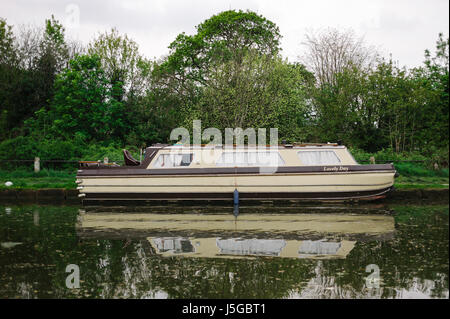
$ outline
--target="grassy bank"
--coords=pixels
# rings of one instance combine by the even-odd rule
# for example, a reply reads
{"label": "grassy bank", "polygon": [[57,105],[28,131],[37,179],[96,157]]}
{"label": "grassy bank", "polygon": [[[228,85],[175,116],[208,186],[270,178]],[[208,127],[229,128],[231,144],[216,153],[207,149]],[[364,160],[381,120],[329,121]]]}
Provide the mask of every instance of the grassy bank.
{"label": "grassy bank", "polygon": [[[0,189],[11,189],[9,188],[30,189],[55,188],[75,189],[76,187],[75,179],[76,173],[69,171],[60,171],[43,169],[39,173],[35,173],[32,171],[23,170],[7,171],[0,171]],[[4,184],[8,181],[13,182],[13,185],[9,187]]]}
{"label": "grassy bank", "polygon": [[417,164],[411,163],[398,163],[394,164],[396,169],[400,176],[395,180],[395,188],[448,188],[449,182],[449,169],[447,168],[436,170],[427,168]]}
{"label": "grassy bank", "polygon": [[[74,170],[70,171],[62,171],[43,169],[38,174],[30,170],[22,170],[9,171],[0,170],[0,189],[17,188],[31,189],[52,188],[76,189],[75,178],[76,174]],[[449,180],[449,168],[435,170],[427,168],[415,163],[399,163],[394,165],[400,175],[395,181],[395,188],[448,188]],[[9,187],[5,186],[6,181],[12,181],[13,185]]]}

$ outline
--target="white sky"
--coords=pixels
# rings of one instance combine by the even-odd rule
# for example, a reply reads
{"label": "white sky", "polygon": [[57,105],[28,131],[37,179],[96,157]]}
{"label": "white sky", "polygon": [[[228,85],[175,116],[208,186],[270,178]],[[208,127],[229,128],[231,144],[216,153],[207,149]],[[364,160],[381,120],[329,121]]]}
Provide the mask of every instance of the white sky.
{"label": "white sky", "polygon": [[[86,43],[95,37],[98,32],[103,32],[116,26],[120,33],[126,33],[138,43],[142,53],[149,58],[158,58],[168,53],[168,46],[180,32],[194,35],[196,26],[213,15],[225,10],[232,9],[252,10],[262,15],[279,26],[282,37],[282,54],[291,61],[297,61],[304,48],[301,44],[308,29],[335,27],[343,29],[352,28],[358,35],[363,36],[367,44],[375,46],[386,57],[392,54],[393,59],[399,61],[400,66],[417,67],[424,61],[424,49],[434,50],[439,31],[448,37],[449,23],[449,0],[303,0],[299,1],[275,0],[228,0],[224,1],[204,0],[191,1],[187,0],[164,1],[160,0],[111,0],[107,1],[85,0],[0,0],[0,17],[7,19],[7,23],[12,25],[27,24],[43,25],[45,19],[54,14],[56,18],[65,23],[68,36]],[[79,24],[74,23],[77,10],[72,8],[79,8]]]}

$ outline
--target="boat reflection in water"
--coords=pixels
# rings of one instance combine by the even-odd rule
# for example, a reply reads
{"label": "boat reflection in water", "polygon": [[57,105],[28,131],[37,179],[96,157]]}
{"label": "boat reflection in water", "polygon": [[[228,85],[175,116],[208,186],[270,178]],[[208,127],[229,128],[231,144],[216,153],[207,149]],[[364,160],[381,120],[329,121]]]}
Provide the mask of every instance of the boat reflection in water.
{"label": "boat reflection in water", "polygon": [[279,257],[302,258],[344,258],[354,247],[355,241],[349,241],[345,240],[337,242],[330,242],[322,240],[317,240],[313,241],[309,240],[303,241],[295,240],[273,239],[253,239],[231,238],[224,239],[220,238],[182,238],[158,237],[148,239],[155,250],[163,256],[184,255],[182,256],[201,257],[227,258],[260,256]]}
{"label": "boat reflection in water", "polygon": [[98,208],[88,209],[80,212],[77,227],[78,235],[83,238],[105,238],[113,239],[124,238],[141,239],[150,250],[150,255],[155,253],[164,257],[175,256],[206,258],[248,258],[267,257],[325,259],[345,258],[354,247],[357,241],[382,240],[392,238],[394,234],[394,218],[386,212],[376,214],[372,211],[365,212],[332,208],[328,209],[310,209],[244,208],[238,216],[225,212],[230,209],[214,207],[207,209],[190,208],[190,212],[181,213],[167,208],[149,208],[131,211],[126,208]]}

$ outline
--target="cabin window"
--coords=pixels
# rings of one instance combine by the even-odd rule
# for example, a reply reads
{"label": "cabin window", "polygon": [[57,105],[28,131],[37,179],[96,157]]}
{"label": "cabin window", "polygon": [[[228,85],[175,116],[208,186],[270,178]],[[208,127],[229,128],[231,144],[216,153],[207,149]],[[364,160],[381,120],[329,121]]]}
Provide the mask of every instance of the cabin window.
{"label": "cabin window", "polygon": [[299,153],[298,151],[298,156],[302,163],[302,164],[307,165],[333,165],[338,164],[341,162],[337,156],[334,151],[300,151]]}
{"label": "cabin window", "polygon": [[194,248],[190,240],[185,238],[161,237],[163,238],[157,238],[153,239],[153,242],[157,248],[160,253],[168,252],[177,253],[185,253],[194,252]]}
{"label": "cabin window", "polygon": [[216,163],[217,166],[227,167],[254,166],[280,166],[284,165],[284,161],[281,157],[278,152],[267,152],[263,151],[257,152],[249,152],[243,151],[241,152],[224,152]]}
{"label": "cabin window", "polygon": [[154,163],[153,167],[158,168],[166,168],[181,167],[185,167],[189,166],[192,161],[193,158],[193,154],[160,154]]}
{"label": "cabin window", "polygon": [[341,243],[339,242],[325,242],[320,240],[318,241],[304,240],[301,244],[299,248],[299,253],[302,254],[325,255],[335,255],[341,247]]}

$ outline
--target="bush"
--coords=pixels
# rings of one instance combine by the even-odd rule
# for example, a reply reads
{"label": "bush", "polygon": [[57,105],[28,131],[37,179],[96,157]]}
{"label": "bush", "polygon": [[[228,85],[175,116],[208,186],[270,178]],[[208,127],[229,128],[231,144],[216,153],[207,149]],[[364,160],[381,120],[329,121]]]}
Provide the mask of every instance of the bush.
{"label": "bush", "polygon": [[32,159],[37,155],[39,151],[38,146],[34,140],[30,137],[19,136],[15,138],[6,140],[0,143],[0,159],[3,160]]}
{"label": "bush", "polygon": [[[109,162],[123,162],[123,153],[121,147],[113,144],[106,146],[102,146],[91,144],[84,150],[80,160],[92,160],[96,161],[99,160],[103,161],[104,158],[108,156]],[[139,151],[136,147],[132,147],[126,146],[128,147],[124,147],[129,150],[133,156],[137,159],[139,159]]]}
{"label": "bush", "polygon": [[403,162],[401,163],[395,163],[395,167],[398,173],[402,176],[428,177],[449,177],[449,169],[447,168],[445,169],[435,170],[427,168],[422,165],[414,163],[407,163]]}
{"label": "bush", "polygon": [[[39,139],[29,136],[21,136],[11,139],[6,140],[0,143],[0,160],[34,160],[35,157],[39,157],[43,161],[56,160],[67,161],[90,160],[103,160],[106,156],[111,161],[123,161],[123,155],[122,151],[123,147],[117,144],[104,145],[100,144],[87,144],[82,136],[76,133],[72,140],[54,139],[47,138],[45,139]],[[139,158],[139,149],[133,146],[126,147],[135,157]],[[25,166],[30,166],[30,163],[26,163]]]}
{"label": "bush", "polygon": [[370,157],[374,155],[372,154],[360,149],[354,148],[349,148],[350,153],[352,154],[355,160],[359,163],[367,163],[370,161]]}
{"label": "bush", "polygon": [[449,150],[448,148],[444,148],[438,149],[434,147],[431,147],[427,152],[429,155],[428,165],[432,167],[435,163],[440,167],[448,167],[449,165]]}
{"label": "bush", "polygon": [[382,163],[393,162],[404,162],[408,161],[415,162],[425,162],[427,161],[427,157],[422,155],[421,154],[416,152],[411,152],[397,153],[393,150],[391,149],[383,149],[374,154],[374,155],[376,162]]}
{"label": "bush", "polygon": [[[349,149],[351,153],[354,157],[357,162],[366,163],[370,162],[370,157],[374,157],[376,163],[387,163],[391,162],[395,163],[408,162],[415,162],[426,167],[433,168],[432,164],[436,162],[441,163],[445,163],[445,155],[445,150],[436,151],[432,157],[425,156],[418,152],[409,152],[397,153],[391,149],[384,149],[379,151],[375,153],[370,153],[360,149]],[[448,166],[448,160],[447,161],[447,165],[441,165],[441,167]],[[448,150],[446,153],[448,158]]]}

